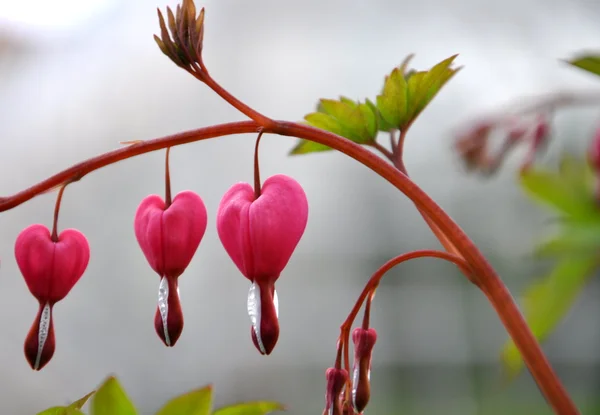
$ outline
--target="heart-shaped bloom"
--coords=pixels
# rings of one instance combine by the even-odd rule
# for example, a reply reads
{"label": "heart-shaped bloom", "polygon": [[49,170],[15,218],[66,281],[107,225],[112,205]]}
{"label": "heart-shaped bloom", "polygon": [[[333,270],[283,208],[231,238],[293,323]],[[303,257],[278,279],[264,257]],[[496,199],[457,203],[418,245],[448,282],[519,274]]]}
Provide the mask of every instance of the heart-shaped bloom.
{"label": "heart-shaped bloom", "polygon": [[67,229],[61,232],[56,241],[52,240],[50,232],[44,225],[36,224],[28,227],[19,234],[15,244],[15,256],[19,268],[31,293],[39,301],[39,309],[35,320],[26,338],[24,346],[25,355],[29,363],[34,370],[41,370],[51,359],[55,350],[55,339],[53,325],[52,311],[54,304],[66,297],[70,291],[83,274],[89,262],[90,252],[88,241],[82,233],[74,229]]}
{"label": "heart-shaped bloom", "polygon": [[377,339],[377,334],[374,328],[367,329],[359,327],[354,330],[352,334],[352,338],[354,345],[354,360],[352,386],[352,403],[357,413],[362,413],[368,404],[370,397],[370,377],[372,354],[373,349]]}
{"label": "heart-shaped bloom", "polygon": [[230,188],[220,202],[217,218],[217,228],[220,239],[225,249],[242,274],[252,282],[248,297],[248,310],[252,325],[251,331],[253,342],[261,354],[270,354],[276,343],[279,335],[278,302],[275,283],[284,269],[303,234],[307,223],[308,213],[308,204],[305,193],[299,183],[286,175],[276,175],[267,179],[263,184],[260,196],[256,198],[254,189],[247,183],[238,183]]}
{"label": "heart-shaped bloom", "polygon": [[152,268],[160,277],[157,310],[155,316],[155,330],[166,346],[174,346],[183,331],[183,315],[180,303],[178,284],[177,280],[190,263],[204,235],[207,224],[207,211],[202,199],[196,193],[189,191],[183,191],[176,195],[172,202],[168,207],[160,196],[152,195],[145,198],[138,207],[135,217],[134,226],[136,238],[148,262]]}

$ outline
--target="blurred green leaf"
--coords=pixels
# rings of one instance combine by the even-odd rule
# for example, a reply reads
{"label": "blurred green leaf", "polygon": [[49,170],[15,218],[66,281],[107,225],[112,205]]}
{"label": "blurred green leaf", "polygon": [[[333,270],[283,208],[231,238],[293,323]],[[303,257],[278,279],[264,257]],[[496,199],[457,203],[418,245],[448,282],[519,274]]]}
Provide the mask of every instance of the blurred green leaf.
{"label": "blurred green leaf", "polygon": [[562,158],[558,172],[538,167],[533,167],[520,173],[520,184],[527,194],[535,200],[539,201],[553,208],[574,221],[600,220],[600,209],[595,199],[593,191],[593,178],[586,161],[578,160],[567,155]]}
{"label": "blurred green leaf", "polygon": [[582,223],[566,223],[558,234],[540,244],[535,248],[534,255],[541,257],[563,257],[568,256],[572,257],[587,256],[600,252],[600,222],[594,223]]}
{"label": "blurred green leaf", "polygon": [[567,63],[584,70],[594,74],[600,76],[600,55],[583,55],[575,58],[571,60],[567,60]]}
{"label": "blurred green leaf", "polygon": [[[577,296],[598,264],[598,256],[594,253],[585,257],[566,257],[559,260],[549,275],[531,286],[523,297],[523,309],[525,318],[535,337],[542,342],[555,328],[568,311]],[[511,377],[515,376],[524,366],[521,356],[514,343],[509,339],[502,350],[502,358],[506,372]]]}
{"label": "blurred green leaf", "polygon": [[91,403],[91,415],[137,415],[137,411],[116,378],[111,376],[106,380],[96,392],[92,398]]}
{"label": "blurred green leaf", "polygon": [[377,107],[384,120],[393,127],[402,130],[409,127],[445,84],[460,68],[450,68],[457,54],[435,65],[428,71],[414,71],[406,72],[407,60],[399,67],[395,68],[385,79],[383,90],[381,94],[377,96]]}
{"label": "blurred green leaf", "polygon": [[209,415],[212,407],[212,386],[210,385],[203,388],[189,392],[172,399],[159,410],[156,415]]}
{"label": "blurred green leaf", "polygon": [[221,408],[215,411],[212,415],[265,415],[274,411],[281,411],[285,410],[284,406],[276,402],[260,401],[252,402],[242,403]]}
{"label": "blurred green leaf", "polygon": [[85,415],[83,412],[76,408],[67,407],[63,406],[57,406],[45,410],[45,411],[40,412],[36,415]]}
{"label": "blurred green leaf", "polygon": [[80,410],[86,403],[88,400],[95,392],[89,393],[83,397],[68,406],[57,406],[44,410],[36,415],[73,415],[84,414]]}
{"label": "blurred green leaf", "polygon": [[[320,129],[328,131],[360,144],[366,144],[374,142],[376,136],[378,131],[378,121],[379,115],[375,107],[367,103],[360,103],[343,96],[338,100],[326,99],[321,99],[317,107],[317,112],[310,113],[304,117],[307,124]],[[331,148],[323,145],[305,140],[299,140],[297,145],[292,150],[290,154],[294,155],[315,152],[331,150]]]}

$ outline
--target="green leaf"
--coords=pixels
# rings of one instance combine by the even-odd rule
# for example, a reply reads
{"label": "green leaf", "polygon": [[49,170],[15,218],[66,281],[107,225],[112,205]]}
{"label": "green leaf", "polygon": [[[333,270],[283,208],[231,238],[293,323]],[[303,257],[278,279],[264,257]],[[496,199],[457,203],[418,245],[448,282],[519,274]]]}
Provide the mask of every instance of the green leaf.
{"label": "green leaf", "polygon": [[[534,335],[539,341],[543,341],[551,333],[568,311],[579,293],[599,263],[596,253],[585,257],[572,258],[568,257],[562,258],[547,277],[532,285],[526,292],[523,298],[524,316]],[[502,358],[506,372],[510,377],[514,377],[523,367],[523,362],[521,356],[514,343],[509,339],[502,350]]]}
{"label": "green leaf", "polygon": [[583,55],[567,61],[566,62],[574,66],[594,74],[600,76],[600,55]]}
{"label": "green leaf", "polygon": [[541,168],[531,168],[521,172],[520,177],[520,184],[529,196],[536,200],[554,208],[565,216],[577,221],[600,220],[600,209],[595,199],[593,191],[593,178],[585,161],[580,160],[576,161],[569,156],[564,156],[557,172]]}
{"label": "green leaf", "polygon": [[274,411],[281,411],[285,410],[284,406],[276,402],[260,401],[252,402],[242,403],[221,408],[215,411],[212,415],[265,415]]}
{"label": "green leaf", "polygon": [[405,79],[404,74],[400,68],[395,68],[385,80],[382,94],[377,96],[376,100],[378,110],[385,121],[396,128],[399,128],[404,125],[407,111],[408,99],[408,87]]}
{"label": "green leaf", "polygon": [[571,257],[588,256],[596,252],[600,252],[600,222],[592,222],[580,223],[577,222],[573,223],[566,223],[560,233],[538,245],[535,249],[534,254],[539,257],[545,257],[549,256],[558,257],[570,256]]}
{"label": "green leaf", "polygon": [[63,406],[58,406],[50,408],[38,413],[37,415],[85,415],[83,412],[76,408],[67,407]]}
{"label": "green leaf", "polygon": [[414,71],[406,72],[407,60],[399,67],[395,68],[385,80],[383,89],[381,94],[377,96],[377,107],[384,120],[394,128],[402,130],[408,128],[431,101],[445,84],[460,68],[454,69],[451,66],[457,54],[437,64],[428,71]]}
{"label": "green leaf", "polygon": [[88,400],[95,392],[93,391],[78,400],[74,402],[68,406],[57,406],[44,410],[36,415],[74,415],[83,414],[80,410],[86,403]]}
{"label": "green leaf", "polygon": [[192,391],[172,399],[159,410],[156,415],[209,415],[212,407],[212,386],[209,385],[203,388]]}
{"label": "green leaf", "polygon": [[111,376],[106,380],[96,392],[91,401],[91,415],[137,415],[137,411],[116,378]]}
{"label": "green leaf", "polygon": [[[359,144],[368,144],[374,142],[378,131],[378,120],[379,114],[367,103],[360,103],[343,96],[338,100],[326,99],[321,99],[317,107],[317,112],[310,113],[304,117],[307,124],[320,129],[339,135]],[[332,150],[327,146],[300,139],[298,143],[289,154],[293,155]]]}

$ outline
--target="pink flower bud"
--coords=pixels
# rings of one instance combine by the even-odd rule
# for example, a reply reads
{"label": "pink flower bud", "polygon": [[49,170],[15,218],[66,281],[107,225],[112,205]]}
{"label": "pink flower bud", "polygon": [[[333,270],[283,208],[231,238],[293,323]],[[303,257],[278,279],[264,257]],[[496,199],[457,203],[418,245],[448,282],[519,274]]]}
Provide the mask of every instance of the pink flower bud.
{"label": "pink flower bud", "polygon": [[370,397],[370,377],[372,353],[373,348],[376,342],[377,336],[375,329],[356,328],[353,332],[352,339],[355,347],[354,356],[353,376],[352,385],[352,399],[354,408],[357,413],[362,413],[369,401]]}
{"label": "pink flower bud", "polygon": [[252,337],[255,345],[261,354],[270,354],[276,343],[279,335],[278,304],[275,283],[288,262],[306,227],[308,215],[308,203],[302,187],[293,179],[284,175],[276,175],[267,179],[262,186],[261,194],[257,199],[251,184],[239,183],[231,187],[220,202],[217,218],[217,228],[220,239],[225,249],[242,274],[252,282],[248,297],[248,310],[252,324]]}
{"label": "pink flower bud", "polygon": [[134,227],[137,240],[148,262],[152,268],[160,277],[157,311],[155,317],[155,328],[158,335],[167,347],[174,346],[183,331],[183,315],[180,303],[178,284],[178,278],[184,271],[191,261],[204,235],[207,224],[207,211],[201,198],[192,191],[183,191],[175,196],[170,206],[166,207],[165,203],[161,197],[157,195],[148,196],[140,203],[135,216]]}
{"label": "pink flower bud", "polygon": [[348,372],[344,369],[328,368],[326,372],[326,378],[327,382],[325,400],[326,398],[326,406],[323,415],[343,415],[343,407],[342,398],[344,389],[348,380]]}
{"label": "pink flower bud", "polygon": [[34,370],[41,370],[52,358],[55,348],[55,339],[53,325],[52,311],[54,304],[63,299],[67,295],[83,274],[89,262],[90,252],[88,241],[82,233],[74,229],[67,229],[61,232],[56,241],[52,240],[50,232],[45,226],[37,224],[24,229],[19,235],[15,244],[15,256],[19,268],[31,293],[39,301],[39,309],[35,320],[25,340],[24,349],[25,355],[29,363]]}

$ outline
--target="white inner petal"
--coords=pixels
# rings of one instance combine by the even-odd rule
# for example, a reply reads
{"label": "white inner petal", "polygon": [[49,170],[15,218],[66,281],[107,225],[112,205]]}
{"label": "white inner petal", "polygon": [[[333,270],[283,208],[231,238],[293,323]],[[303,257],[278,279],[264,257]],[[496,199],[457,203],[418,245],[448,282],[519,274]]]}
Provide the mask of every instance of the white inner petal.
{"label": "white inner petal", "polygon": [[170,339],[167,327],[168,307],[168,299],[169,291],[168,282],[166,277],[162,277],[159,285],[158,296],[158,307],[160,315],[162,320],[163,328],[165,338],[165,342],[169,347],[171,344]]}
{"label": "white inner petal", "polygon": [[46,303],[42,311],[40,318],[38,332],[38,349],[36,357],[34,368],[36,371],[39,367],[41,358],[45,343],[48,337],[49,333],[49,327],[51,316],[51,311],[50,304]]}
{"label": "white inner petal", "polygon": [[276,316],[279,320],[279,302],[277,292],[278,291],[274,290],[274,296],[273,300],[276,314]]}
{"label": "white inner petal", "polygon": [[360,369],[360,365],[355,363],[353,371],[352,388],[352,401],[355,408],[356,406],[356,401],[357,389],[359,377]]}
{"label": "white inner petal", "polygon": [[263,344],[260,331],[261,321],[261,301],[260,290],[256,282],[253,282],[249,289],[247,303],[247,309],[255,335],[256,335],[258,346],[262,354],[266,354],[266,350]]}

